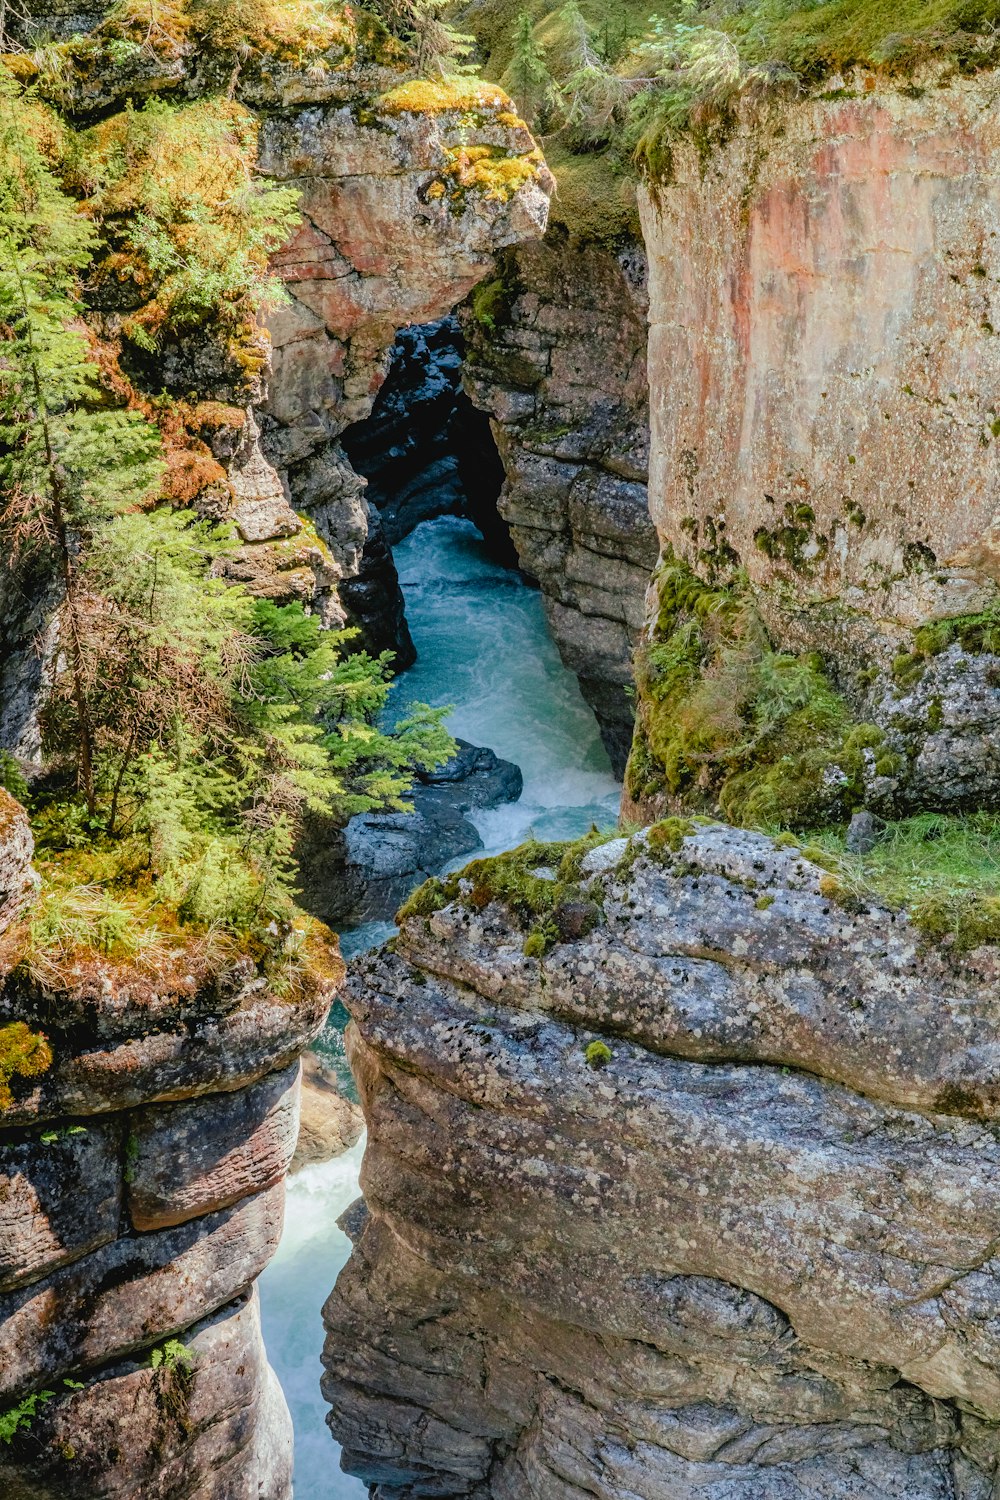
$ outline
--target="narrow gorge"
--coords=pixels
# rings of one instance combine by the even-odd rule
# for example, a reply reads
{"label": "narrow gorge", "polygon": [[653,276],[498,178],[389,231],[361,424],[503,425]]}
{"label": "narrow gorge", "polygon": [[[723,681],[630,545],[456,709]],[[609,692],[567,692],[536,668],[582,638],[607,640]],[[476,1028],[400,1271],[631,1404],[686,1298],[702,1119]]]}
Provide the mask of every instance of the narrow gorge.
{"label": "narrow gorge", "polygon": [[1000,415],[1000,11],[988,0],[906,0],[895,16],[869,0],[644,6],[411,0],[115,0],[86,12],[48,1],[0,10],[0,1353],[0,1494],[33,1500],[990,1500],[1000,1494]]}

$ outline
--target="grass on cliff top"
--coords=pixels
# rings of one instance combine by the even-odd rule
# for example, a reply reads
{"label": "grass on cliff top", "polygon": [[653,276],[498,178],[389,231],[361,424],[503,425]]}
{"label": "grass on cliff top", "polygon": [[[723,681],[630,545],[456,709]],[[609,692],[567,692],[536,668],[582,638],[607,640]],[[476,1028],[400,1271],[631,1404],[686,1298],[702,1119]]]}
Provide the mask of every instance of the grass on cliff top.
{"label": "grass on cliff top", "polygon": [[192,992],[241,959],[251,958],[277,994],[295,998],[341,976],[342,967],[332,933],[298,908],[272,878],[228,839],[205,839],[185,860],[172,862],[161,875],[153,872],[141,840],[102,841],[97,837],[89,847],[57,850],[45,847],[43,823],[41,846],[35,862],[42,883],[34,905],[0,943],[0,968],[16,967],[19,973],[51,991],[74,990],[104,976],[139,985],[144,980],[160,991]]}
{"label": "grass on cliff top", "polygon": [[963,951],[983,943],[1000,943],[1000,813],[975,813],[964,815],[924,813],[890,823],[871,852],[862,856],[846,852],[844,830],[826,830],[812,834],[802,851],[809,856],[830,856],[831,877],[828,894],[835,898],[875,898],[896,909],[906,908],[920,929],[935,941],[951,936],[955,947]]}
{"label": "grass on cliff top", "polygon": [[804,78],[814,78],[855,65],[897,68],[933,55],[957,55],[960,59],[975,53],[974,37],[988,35],[1000,19],[999,0],[829,0],[817,5],[790,4],[787,0],[767,0],[726,15],[727,7],[708,7],[706,19],[717,13],[719,27],[731,36],[749,63],[783,62]]}

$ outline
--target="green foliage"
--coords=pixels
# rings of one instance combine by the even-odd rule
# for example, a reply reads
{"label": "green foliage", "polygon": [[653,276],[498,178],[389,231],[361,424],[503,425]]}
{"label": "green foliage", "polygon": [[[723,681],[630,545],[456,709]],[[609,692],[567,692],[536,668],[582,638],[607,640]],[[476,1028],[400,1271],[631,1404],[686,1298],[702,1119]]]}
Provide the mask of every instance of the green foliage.
{"label": "green foliage", "polygon": [[10,1108],[13,1103],[13,1096],[10,1085],[14,1078],[28,1079],[38,1077],[45,1073],[52,1064],[53,1056],[47,1040],[43,1034],[34,1032],[23,1022],[18,1021],[0,1027],[0,1111]]}
{"label": "green foliage", "polygon": [[192,1351],[186,1347],[182,1341],[176,1338],[171,1338],[152,1350],[150,1356],[150,1368],[170,1372],[175,1371],[183,1373],[192,1372],[194,1365],[194,1357]]}
{"label": "green foliage", "polygon": [[0,1441],[7,1446],[11,1445],[18,1434],[29,1431],[33,1421],[41,1406],[54,1398],[56,1393],[51,1390],[42,1390],[28,1395],[15,1405],[0,1412]]}
{"label": "green foliage", "polygon": [[555,83],[546,63],[546,51],[535,38],[533,18],[525,11],[521,11],[516,18],[512,57],[500,79],[501,86],[515,98],[524,117],[532,125],[541,125],[555,107],[558,97]]}
{"label": "green foliage", "polygon": [[498,323],[506,316],[508,303],[508,292],[504,280],[498,277],[486,282],[479,283],[473,291],[470,298],[470,305],[473,317],[479,326],[489,332],[495,332]]}
{"label": "green foliage", "polygon": [[23,803],[29,798],[29,785],[19,762],[8,750],[0,750],[0,785],[17,800]]}
{"label": "green foliage", "polygon": [[840,892],[850,900],[874,898],[900,909],[905,907],[928,938],[938,942],[945,938],[960,952],[983,943],[1000,943],[1000,815],[984,813],[954,816],[936,813],[924,813],[889,824],[872,851],[864,856],[847,854],[842,831],[830,830],[812,835],[819,855],[830,857]]}
{"label": "green foliage", "polygon": [[640,697],[640,719],[627,777],[630,794],[638,799],[662,791],[686,806],[716,810],[740,826],[802,828],[856,808],[862,797],[866,752],[878,755],[885,737],[876,726],[856,724],[844,700],[831,686],[818,654],[794,655],[774,650],[741,578],[726,588],[706,583],[685,564],[670,558],[657,573],[659,611],[653,639],[637,654],[636,673]]}
{"label": "green foliage", "polygon": [[[307,808],[342,818],[376,807],[402,808],[415,770],[431,768],[454,751],[439,711],[417,705],[391,732],[381,727],[390,686],[390,656],[347,655],[348,634],[323,631],[301,606],[262,603],[216,576],[233,539],[191,513],[153,504],[162,473],[160,435],[144,417],[112,408],[80,317],[76,283],[98,245],[91,222],[61,188],[51,161],[67,152],[50,113],[0,72],[0,326],[6,338],[0,380],[0,478],[5,498],[0,530],[9,557],[37,557],[62,580],[61,650],[41,719],[47,772],[33,810],[44,885],[29,925],[23,963],[38,981],[55,986],[85,972],[87,955],[151,970],[197,934],[201,960],[230,951],[218,937],[241,938],[267,964],[289,964],[316,949],[292,902],[295,828]],[[173,109],[156,101],[95,126],[71,152],[75,176],[116,249],[99,263],[98,278],[118,255],[148,294],[146,331],[183,327],[202,319],[252,325],[268,291],[267,256],[294,222],[290,195],[261,190],[251,178],[256,126],[238,106],[218,100]],[[7,756],[1,771],[22,796],[26,790]]]}
{"label": "green foliage", "polygon": [[252,175],[257,152],[257,122],[247,109],[229,99],[206,99],[175,107],[153,97],[140,109],[129,108],[81,134],[70,159],[70,174],[87,194],[90,212],[98,217],[111,252],[98,264],[97,279],[131,280],[144,295],[143,307],[125,321],[125,333],[143,347],[152,350],[167,329],[185,330],[213,321],[213,331],[250,337],[256,315],[284,298],[282,286],[269,270],[269,258],[299,222],[296,189],[267,185]]}

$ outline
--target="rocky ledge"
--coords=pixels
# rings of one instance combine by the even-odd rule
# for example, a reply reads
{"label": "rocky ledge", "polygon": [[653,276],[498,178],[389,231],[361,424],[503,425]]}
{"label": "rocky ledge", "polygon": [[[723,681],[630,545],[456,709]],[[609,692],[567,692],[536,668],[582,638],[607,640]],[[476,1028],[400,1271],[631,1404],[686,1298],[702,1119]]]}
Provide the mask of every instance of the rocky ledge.
{"label": "rocky ledge", "polygon": [[[541,943],[525,930],[532,918],[488,865],[413,902],[394,951],[366,961],[349,980],[350,1047],[370,1132],[362,1179],[366,1206],[348,1215],[356,1249],[326,1307],[325,1389],[347,1465],[383,1500],[443,1494],[493,1500],[667,1499],[984,1500],[993,1494],[1000,1447],[1000,1213],[998,949],[932,945],[907,913],[845,896],[828,873],[798,849],[760,834],[669,821],[644,835],[593,849],[576,866],[572,897],[554,906]],[[559,873],[540,865],[525,887]]]}
{"label": "rocky ledge", "polygon": [[[283,1396],[268,1366],[260,1332],[255,1282],[277,1247],[283,1220],[284,1180],[299,1131],[299,1054],[322,1026],[342,967],[333,954],[325,978],[293,997],[274,994],[249,960],[207,984],[188,974],[176,985],[90,970],[75,987],[55,991],[23,977],[7,954],[0,1000],[0,1493],[23,1500],[282,1500],[291,1493],[292,1430]],[[32,889],[28,821],[14,801],[0,792],[0,907],[8,941]]]}

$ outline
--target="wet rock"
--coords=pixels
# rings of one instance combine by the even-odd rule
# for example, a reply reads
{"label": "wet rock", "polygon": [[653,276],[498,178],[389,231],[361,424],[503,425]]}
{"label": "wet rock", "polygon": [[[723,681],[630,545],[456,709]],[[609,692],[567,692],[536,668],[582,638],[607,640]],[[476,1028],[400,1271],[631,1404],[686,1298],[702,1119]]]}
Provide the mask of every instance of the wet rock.
{"label": "wet rock", "polygon": [[[155,1031],[141,1038],[78,1050],[70,1036],[63,1042],[53,1036],[55,1057],[52,1067],[38,1079],[21,1086],[13,1104],[3,1115],[4,1126],[25,1124],[62,1115],[88,1115],[118,1111],[149,1102],[164,1102],[237,1089],[291,1063],[319,1032],[325,1020],[333,993],[333,985],[303,999],[280,999],[261,987],[251,990],[237,1008],[224,1015],[200,1019],[189,1028]],[[8,1014],[14,1012],[16,997],[4,996]]]}
{"label": "wet rock", "polygon": [[6,929],[21,914],[32,898],[37,884],[37,878],[31,864],[34,843],[26,810],[0,786],[0,932]]}
{"label": "wet rock", "polygon": [[307,1053],[303,1059],[301,1118],[298,1140],[290,1169],[294,1173],[307,1166],[333,1159],[351,1148],[359,1140],[364,1128],[364,1120],[360,1108],[340,1093],[335,1074],[325,1066],[315,1053]]}
{"label": "wet rock", "polygon": [[[993,178],[1000,150],[989,114],[998,74],[987,69],[914,97],[878,84],[854,96],[801,98],[734,130],[706,175],[692,146],[674,153],[670,190],[640,203],[650,267],[649,375],[653,387],[650,508],[662,541],[690,560],[723,544],[762,589],[789,588],[797,604],[839,603],[876,625],[918,626],[923,620],[976,611],[993,598],[1000,571],[1000,519],[996,505],[993,389],[1000,371],[1000,346],[991,334],[1000,264],[996,201],[981,185]],[[831,644],[831,612],[815,610],[812,637],[821,651]]]}
{"label": "wet rock", "polygon": [[270,177],[301,185],[303,223],[274,261],[289,291],[289,301],[269,315],[273,371],[266,421],[267,451],[287,478],[292,504],[311,515],[348,578],[358,573],[368,533],[368,501],[339,441],[346,429],[368,417],[386,375],[397,330],[407,324],[425,325],[446,315],[491,268],[496,250],[544,231],[551,180],[544,169],[505,203],[477,192],[466,195],[460,210],[425,193],[454,145],[503,144],[516,154],[532,149],[526,130],[496,120],[510,108],[500,94],[472,120],[467,111],[381,113],[376,95],[363,124],[357,84],[351,97],[321,98],[328,86],[316,79],[317,100],[263,118],[260,166]]}
{"label": "wet rock", "polygon": [[315,827],[307,831],[300,856],[305,901],[309,909],[329,924],[390,919],[412,889],[455,859],[482,847],[481,836],[465,814],[474,808],[487,808],[518,800],[524,783],[519,767],[496,756],[493,751],[459,740],[457,755],[433,772],[419,772],[410,796],[413,812],[360,814],[351,819],[345,830]]}
{"label": "wet rock", "polygon": [[644,255],[635,245],[619,251],[567,239],[555,230],[544,241],[508,251],[499,264],[489,323],[476,320],[474,303],[462,316],[468,347],[464,384],[475,404],[490,414],[505,476],[497,507],[508,527],[522,568],[540,583],[547,619],[565,665],[577,675],[617,772],[622,773],[632,736],[631,653],[643,620],[645,590],[659,550],[646,496],[649,419],[645,365],[647,308]]}

